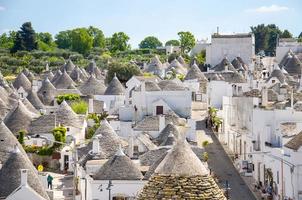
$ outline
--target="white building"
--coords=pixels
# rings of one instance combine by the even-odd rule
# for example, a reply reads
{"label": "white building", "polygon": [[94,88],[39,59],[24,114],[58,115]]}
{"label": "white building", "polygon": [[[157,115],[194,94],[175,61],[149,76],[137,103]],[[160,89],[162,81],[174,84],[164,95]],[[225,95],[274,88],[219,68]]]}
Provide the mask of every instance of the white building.
{"label": "white building", "polygon": [[109,195],[108,188],[110,188],[111,195],[111,199],[134,199],[137,197],[138,193],[143,187],[146,182],[142,180],[143,176],[138,167],[130,158],[125,155],[121,149],[119,149],[114,156],[113,156],[101,166],[101,168],[95,172],[92,176],[86,175],[87,183],[87,187],[86,198],[82,199],[93,200],[97,200],[108,199]]}
{"label": "white building", "polygon": [[206,47],[206,64],[209,64],[213,66],[217,65],[224,57],[228,57],[229,60],[232,60],[237,57],[241,57],[245,64],[250,64],[255,55],[255,39],[253,34],[249,33],[244,33],[242,34],[223,35],[219,34],[213,34],[211,40],[211,44]]}
{"label": "white building", "polygon": [[[269,108],[269,104],[265,103],[267,97],[264,94],[261,99],[253,97],[223,97],[223,130],[219,137],[222,142],[228,145],[229,149],[234,152],[237,165],[239,170],[245,172],[245,174],[253,176],[256,185],[263,188],[272,187],[274,199],[285,198],[300,199],[302,181],[301,172],[301,167],[302,162],[300,150],[301,142],[300,138],[302,126],[302,113],[291,108],[287,108],[283,110]],[[266,108],[262,107],[266,104]]]}

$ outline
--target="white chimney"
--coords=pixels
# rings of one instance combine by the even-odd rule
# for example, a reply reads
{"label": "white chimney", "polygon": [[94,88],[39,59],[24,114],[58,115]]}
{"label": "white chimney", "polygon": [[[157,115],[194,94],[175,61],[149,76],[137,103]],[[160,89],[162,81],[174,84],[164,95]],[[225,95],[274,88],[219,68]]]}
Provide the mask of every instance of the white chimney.
{"label": "white chimney", "polygon": [[93,154],[98,154],[100,151],[99,139],[96,137],[93,138],[92,150]]}
{"label": "white chimney", "polygon": [[93,99],[89,99],[88,104],[88,111],[89,113],[93,113],[94,111],[94,107],[93,103],[94,105]]}
{"label": "white chimney", "polygon": [[161,132],[165,127],[165,116],[163,115],[159,115],[159,132]]}
{"label": "white chimney", "polygon": [[27,183],[28,175],[28,169],[23,169],[19,170],[21,171],[21,186],[27,186],[28,182]]}
{"label": "white chimney", "polygon": [[263,87],[262,92],[262,106],[266,107],[268,104],[268,92],[266,87]]}

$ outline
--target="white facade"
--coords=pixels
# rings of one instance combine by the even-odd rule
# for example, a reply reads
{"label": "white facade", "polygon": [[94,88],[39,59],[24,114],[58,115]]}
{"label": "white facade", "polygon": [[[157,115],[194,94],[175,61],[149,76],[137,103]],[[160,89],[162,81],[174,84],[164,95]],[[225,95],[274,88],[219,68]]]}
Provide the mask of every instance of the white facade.
{"label": "white facade", "polygon": [[[113,197],[121,197],[128,198],[129,200],[133,199],[134,200],[135,198],[143,188],[147,181],[139,180],[112,180],[111,195],[111,199],[113,199]],[[98,200],[109,199],[109,192],[106,188],[108,187],[109,180],[92,180],[94,179],[88,177],[87,180],[87,186],[88,184],[87,193],[87,200]]]}
{"label": "white facade", "polygon": [[[260,99],[248,97],[224,97],[223,102],[223,130],[220,135],[219,139],[228,146],[231,151],[233,151],[237,158],[236,162],[239,170],[251,175],[258,184],[261,182],[264,187],[270,182],[273,182],[274,200],[283,197],[294,199],[302,199],[299,195],[302,190],[302,173],[301,168],[302,164],[301,149],[294,151],[283,146],[291,139],[293,135],[299,133],[302,129],[302,112],[298,112],[292,109],[278,110],[268,110],[259,108]],[[296,128],[286,132],[282,124],[294,123]],[[249,170],[243,169],[244,163],[254,167]]]}
{"label": "white facade", "polygon": [[238,56],[241,57],[246,64],[250,64],[255,55],[255,39],[253,34],[245,34],[225,35],[221,35],[217,34],[212,36],[210,45],[206,47],[206,64],[209,64],[213,66],[217,65],[224,57],[226,57],[231,61]]}
{"label": "white facade", "polygon": [[133,91],[132,101],[132,105],[137,107],[138,113],[138,118],[142,120],[143,116],[157,114],[155,113],[154,113],[156,108],[160,103],[164,108],[164,113],[162,113],[163,115],[167,111],[171,109],[173,111],[181,117],[186,118],[191,116],[191,102],[192,104],[191,95],[191,91],[187,90],[184,90],[180,91]]}

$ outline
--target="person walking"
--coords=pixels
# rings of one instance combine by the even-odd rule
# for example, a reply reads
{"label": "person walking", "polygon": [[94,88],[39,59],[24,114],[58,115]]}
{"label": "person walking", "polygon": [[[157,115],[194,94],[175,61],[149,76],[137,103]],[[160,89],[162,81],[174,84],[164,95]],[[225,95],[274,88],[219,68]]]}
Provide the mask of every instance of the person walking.
{"label": "person walking", "polygon": [[48,190],[50,188],[52,191],[52,184],[53,178],[49,173],[47,178],[48,186]]}

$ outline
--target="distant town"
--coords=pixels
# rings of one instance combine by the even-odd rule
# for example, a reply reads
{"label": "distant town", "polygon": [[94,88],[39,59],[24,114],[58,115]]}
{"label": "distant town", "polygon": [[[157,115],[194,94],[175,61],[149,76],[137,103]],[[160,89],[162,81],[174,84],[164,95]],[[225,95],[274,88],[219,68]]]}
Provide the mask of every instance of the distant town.
{"label": "distant town", "polygon": [[190,31],[180,31],[177,38],[162,43],[157,37],[149,36],[140,42],[138,49],[130,48],[129,37],[125,32],[118,32],[109,37],[105,36],[101,29],[92,26],[62,31],[54,36],[49,33],[35,31],[31,22],[25,22],[18,31],[11,31],[0,35],[0,199],[13,200],[161,200],[199,199],[204,200],[253,200],[260,199],[283,200],[298,200],[302,197],[302,33],[296,37],[288,30],[281,30],[274,24],[260,24],[251,28],[250,32],[226,34],[218,28],[209,39],[197,40]]}

